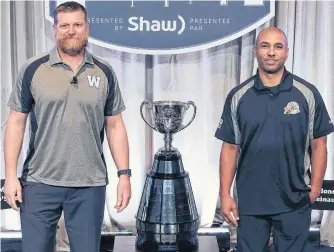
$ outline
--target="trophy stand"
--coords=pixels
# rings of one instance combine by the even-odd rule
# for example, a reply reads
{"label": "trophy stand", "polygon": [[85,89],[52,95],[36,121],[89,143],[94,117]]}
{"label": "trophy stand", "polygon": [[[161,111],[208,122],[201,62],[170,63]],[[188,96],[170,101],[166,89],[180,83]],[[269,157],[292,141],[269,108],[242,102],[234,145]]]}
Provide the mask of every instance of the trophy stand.
{"label": "trophy stand", "polygon": [[[140,203],[136,217],[136,227],[137,231],[136,242],[136,249],[143,251],[196,251],[198,247],[198,238],[197,233],[199,226],[199,219],[188,173],[184,169],[180,152],[176,148],[172,147],[173,134],[187,127],[193,120],[196,114],[196,107],[194,103],[190,101],[186,103],[174,101],[162,101],[154,102],[144,101],[141,106],[141,114],[144,121],[153,129],[164,134],[164,146],[155,153],[152,168],[147,174],[145,183]],[[185,112],[191,105],[194,109],[194,113],[189,123],[184,126],[182,122]],[[142,110],[145,105],[150,109],[152,118],[153,125],[150,125],[145,119],[143,115]]]}

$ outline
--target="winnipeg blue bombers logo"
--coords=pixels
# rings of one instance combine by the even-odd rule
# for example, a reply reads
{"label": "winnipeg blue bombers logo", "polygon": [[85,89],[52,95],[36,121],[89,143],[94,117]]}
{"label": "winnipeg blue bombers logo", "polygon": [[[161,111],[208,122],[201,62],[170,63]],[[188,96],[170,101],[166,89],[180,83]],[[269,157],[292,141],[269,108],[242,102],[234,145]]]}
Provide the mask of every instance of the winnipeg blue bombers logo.
{"label": "winnipeg blue bombers logo", "polygon": [[95,76],[87,75],[87,78],[89,86],[92,87],[99,88],[100,82],[100,78],[101,80],[100,76]]}
{"label": "winnipeg blue bombers logo", "polygon": [[[223,44],[239,37],[259,27],[274,16],[275,0],[165,0],[125,0],[91,1],[78,0],[88,10],[88,21],[90,25],[90,35],[89,42],[111,49],[133,53],[148,54],[176,54],[196,51]],[[46,4],[46,18],[53,23],[53,12],[58,4],[65,1],[50,1]]]}

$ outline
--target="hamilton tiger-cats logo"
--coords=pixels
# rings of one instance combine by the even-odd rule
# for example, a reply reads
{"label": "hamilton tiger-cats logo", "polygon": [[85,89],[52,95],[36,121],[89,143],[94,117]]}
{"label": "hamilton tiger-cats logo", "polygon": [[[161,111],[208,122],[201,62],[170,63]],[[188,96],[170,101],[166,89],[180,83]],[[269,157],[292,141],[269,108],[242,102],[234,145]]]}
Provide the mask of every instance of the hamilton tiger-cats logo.
{"label": "hamilton tiger-cats logo", "polygon": [[284,109],[284,114],[287,115],[292,115],[300,113],[300,111],[299,104],[297,102],[293,101],[292,101],[287,104],[287,105]]}

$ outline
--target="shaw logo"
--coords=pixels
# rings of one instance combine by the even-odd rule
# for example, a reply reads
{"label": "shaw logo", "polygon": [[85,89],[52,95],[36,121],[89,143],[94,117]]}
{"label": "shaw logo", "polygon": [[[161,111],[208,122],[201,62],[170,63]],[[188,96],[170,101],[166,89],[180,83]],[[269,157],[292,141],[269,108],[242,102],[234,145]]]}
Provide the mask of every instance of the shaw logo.
{"label": "shaw logo", "polygon": [[[168,32],[172,32],[176,31],[178,27],[177,24],[177,20],[170,21],[169,19],[168,21],[162,20],[163,21],[156,20],[148,21],[150,20],[145,20],[144,17],[139,17],[141,18],[135,17],[130,17],[129,20],[130,27],[128,27],[129,32],[130,31],[148,31],[157,32],[161,31]],[[177,34],[182,34],[185,28],[185,21],[182,16],[178,15],[178,19],[179,19],[181,24],[180,29],[179,28]]]}
{"label": "shaw logo", "polygon": [[[104,47],[120,51],[143,54],[178,54],[201,50],[220,45],[240,37],[257,28],[274,17],[275,0],[245,0],[241,1],[235,0],[163,0],[120,0],[98,1],[78,0],[88,10],[88,20],[90,27],[90,33],[89,42]],[[53,13],[57,5],[65,1],[45,0],[45,14],[47,19],[53,22]]]}

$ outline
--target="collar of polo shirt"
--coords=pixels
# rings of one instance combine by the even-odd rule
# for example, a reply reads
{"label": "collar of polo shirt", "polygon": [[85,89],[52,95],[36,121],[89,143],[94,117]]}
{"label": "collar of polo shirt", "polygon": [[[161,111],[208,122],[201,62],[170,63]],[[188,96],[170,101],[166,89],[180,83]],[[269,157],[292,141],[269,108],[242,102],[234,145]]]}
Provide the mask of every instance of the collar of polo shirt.
{"label": "collar of polo shirt", "polygon": [[[58,52],[57,47],[55,47],[51,50],[50,55],[50,62],[51,66],[64,63],[61,59]],[[92,55],[91,54],[86,48],[84,54],[83,62],[93,65],[94,64]]]}
{"label": "collar of polo shirt", "polygon": [[[293,84],[293,79],[291,73],[284,68],[284,72],[280,83],[279,86],[279,90],[282,91],[289,90],[292,88]],[[261,91],[262,90],[268,89],[268,87],[264,86],[264,85],[259,76],[259,73],[257,69],[257,73],[255,77],[255,81],[254,86],[257,90]]]}

